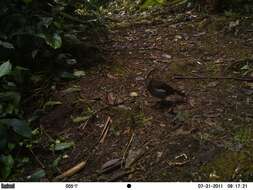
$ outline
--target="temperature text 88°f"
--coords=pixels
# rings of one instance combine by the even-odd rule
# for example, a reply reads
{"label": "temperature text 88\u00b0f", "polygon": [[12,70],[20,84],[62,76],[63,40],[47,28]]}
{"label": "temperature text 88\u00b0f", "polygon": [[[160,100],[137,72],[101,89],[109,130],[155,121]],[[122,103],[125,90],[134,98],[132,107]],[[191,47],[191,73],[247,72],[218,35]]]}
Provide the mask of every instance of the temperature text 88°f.
{"label": "temperature text 88\u00b0f", "polygon": [[76,188],[74,189],[78,188],[78,184],[66,184],[65,187],[67,189],[71,189]]}

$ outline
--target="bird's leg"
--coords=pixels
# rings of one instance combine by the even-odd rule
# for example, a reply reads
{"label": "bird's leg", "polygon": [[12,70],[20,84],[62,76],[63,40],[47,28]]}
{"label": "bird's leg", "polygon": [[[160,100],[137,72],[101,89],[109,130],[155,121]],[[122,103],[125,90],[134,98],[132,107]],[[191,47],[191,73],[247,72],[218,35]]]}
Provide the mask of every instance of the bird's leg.
{"label": "bird's leg", "polygon": [[159,101],[159,108],[170,108],[174,106],[174,103],[171,101],[166,100],[166,98],[162,99]]}

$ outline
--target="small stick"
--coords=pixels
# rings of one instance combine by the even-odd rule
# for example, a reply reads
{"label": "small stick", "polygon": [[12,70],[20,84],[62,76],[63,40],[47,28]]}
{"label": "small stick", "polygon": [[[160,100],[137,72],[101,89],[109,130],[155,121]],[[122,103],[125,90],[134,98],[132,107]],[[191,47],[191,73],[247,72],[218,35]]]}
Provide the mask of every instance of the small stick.
{"label": "small stick", "polygon": [[134,137],[134,133],[132,133],[131,137],[124,152],[122,160],[122,164],[125,160],[127,155],[127,153],[130,147]]}
{"label": "small stick", "polygon": [[[139,155],[135,156],[137,157],[133,159],[128,165],[129,166],[126,166],[127,169],[131,168],[135,163],[143,157],[146,153],[151,151],[153,149],[150,149],[146,151],[141,151]],[[142,146],[144,147],[148,146],[150,143],[150,141],[146,143]]]}
{"label": "small stick", "polygon": [[47,132],[43,127],[43,126],[40,125],[40,128],[52,143],[53,142],[55,141]]}
{"label": "small stick", "polygon": [[60,175],[56,177],[55,177],[53,181],[54,181],[67,177],[69,177],[75,174],[81,170],[82,169],[83,169],[87,162],[88,161],[83,161],[73,167],[69,169]]}
{"label": "small stick", "polygon": [[83,129],[87,126],[90,119],[90,116],[86,121],[79,126],[80,129],[85,130]]}
{"label": "small stick", "polygon": [[108,117],[103,130],[101,134],[99,142],[102,144],[104,141],[106,137],[109,130],[109,126],[111,125],[109,125],[111,122],[111,117],[110,116]]}
{"label": "small stick", "polygon": [[134,164],[135,163],[145,155],[143,154],[146,154],[146,152],[144,152],[144,151],[140,153],[135,159],[131,161],[132,162],[128,164],[130,165],[126,167],[128,168],[131,168]]}
{"label": "small stick", "polygon": [[34,153],[32,149],[31,148],[29,149],[31,153],[34,157],[35,159],[38,163],[44,170],[45,166]]}
{"label": "small stick", "polygon": [[187,160],[182,162],[172,161],[167,161],[167,164],[170,166],[182,166],[190,162],[190,160]]}
{"label": "small stick", "polygon": [[229,77],[187,77],[175,76],[171,79],[187,79],[198,80],[207,79],[222,80],[222,79],[235,80],[242,81],[253,82],[253,78],[252,77],[250,78],[245,78]]}

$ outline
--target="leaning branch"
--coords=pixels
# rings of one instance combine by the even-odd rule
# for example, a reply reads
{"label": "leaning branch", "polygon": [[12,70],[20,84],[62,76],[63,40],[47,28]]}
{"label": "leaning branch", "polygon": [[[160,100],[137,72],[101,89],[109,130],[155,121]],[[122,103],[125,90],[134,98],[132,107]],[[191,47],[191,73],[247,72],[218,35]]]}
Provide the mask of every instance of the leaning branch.
{"label": "leaning branch", "polygon": [[84,21],[80,19],[69,14],[63,12],[59,12],[60,15],[65,18],[72,21],[82,24],[88,24],[92,22],[93,20],[88,21]]}
{"label": "leaning branch", "polygon": [[179,76],[175,76],[171,79],[177,79],[177,80],[181,79],[185,79],[198,80],[206,80],[204,79],[211,80],[235,80],[240,81],[253,82],[253,77],[248,78],[244,78],[230,77],[187,77]]}

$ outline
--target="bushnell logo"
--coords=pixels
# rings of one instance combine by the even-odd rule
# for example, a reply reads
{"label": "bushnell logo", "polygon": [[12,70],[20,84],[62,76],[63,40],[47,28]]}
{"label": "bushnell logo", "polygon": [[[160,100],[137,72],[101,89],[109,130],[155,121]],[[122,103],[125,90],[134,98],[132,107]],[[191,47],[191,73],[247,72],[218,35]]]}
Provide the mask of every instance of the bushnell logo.
{"label": "bushnell logo", "polygon": [[15,189],[15,183],[1,183],[1,189]]}

